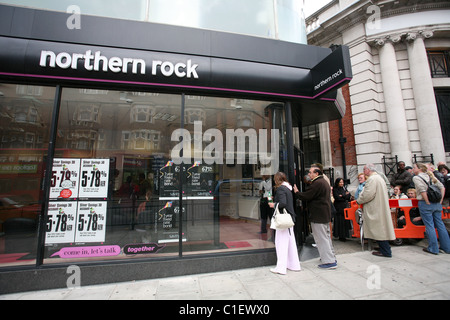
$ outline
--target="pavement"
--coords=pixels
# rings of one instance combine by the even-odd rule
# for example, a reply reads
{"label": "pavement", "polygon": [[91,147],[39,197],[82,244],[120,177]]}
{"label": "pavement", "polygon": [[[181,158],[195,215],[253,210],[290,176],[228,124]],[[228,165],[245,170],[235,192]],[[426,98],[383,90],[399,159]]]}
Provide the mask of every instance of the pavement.
{"label": "pavement", "polygon": [[[301,254],[301,271],[296,272],[290,271],[285,275],[274,274],[269,271],[271,266],[212,273],[182,276],[167,278],[71,288],[0,295],[0,300],[178,300],[178,304],[194,300],[204,301],[221,300],[265,300],[270,301],[293,300],[407,300],[450,299],[450,254],[433,255],[422,251],[426,244],[426,239],[418,243],[392,247],[393,257],[389,258],[374,256],[366,248],[364,252],[356,240],[350,240],[345,243],[335,242],[335,250],[337,255],[338,267],[333,270],[324,270],[317,267],[320,262],[315,248],[308,244],[303,247]],[[234,310],[222,308],[215,311],[227,314]],[[187,312],[184,307],[176,308],[175,312]],[[192,309],[193,312],[202,312],[202,309]]]}

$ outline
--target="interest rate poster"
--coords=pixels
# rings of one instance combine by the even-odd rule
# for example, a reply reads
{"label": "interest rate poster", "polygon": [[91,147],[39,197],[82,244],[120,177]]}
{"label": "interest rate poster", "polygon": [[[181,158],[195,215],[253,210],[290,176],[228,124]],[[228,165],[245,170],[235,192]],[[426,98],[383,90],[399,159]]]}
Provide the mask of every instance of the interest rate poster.
{"label": "interest rate poster", "polygon": [[108,194],[109,165],[109,159],[81,159],[80,179],[79,198],[106,198]]}
{"label": "interest rate poster", "polygon": [[78,198],[79,178],[80,163],[80,159],[73,159],[69,158],[65,159],[55,158],[53,161],[52,175],[50,183],[50,199],[71,199]]}
{"label": "interest rate poster", "polygon": [[81,243],[98,242],[105,242],[106,217],[107,211],[107,201],[99,201],[106,199],[108,194],[110,159],[86,159],[64,158],[56,158],[53,162],[52,174],[50,190],[50,200],[47,214],[46,229],[46,243],[49,244],[83,242]]}

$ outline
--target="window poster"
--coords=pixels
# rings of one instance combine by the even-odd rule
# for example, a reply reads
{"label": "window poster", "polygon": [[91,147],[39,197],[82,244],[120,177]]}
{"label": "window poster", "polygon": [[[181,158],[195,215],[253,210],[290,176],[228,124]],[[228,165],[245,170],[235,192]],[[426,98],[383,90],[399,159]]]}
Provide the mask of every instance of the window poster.
{"label": "window poster", "polygon": [[[175,200],[171,200],[167,201],[159,201],[158,220],[159,229],[158,232],[158,243],[173,243],[179,241],[179,228],[180,226],[179,221],[180,217],[179,206],[179,201]],[[184,232],[182,234],[182,241],[186,241],[186,236]],[[182,209],[184,216],[186,213],[186,208],[184,205]]]}
{"label": "window poster", "polygon": [[46,244],[71,243],[105,242],[106,217],[107,211],[107,201],[99,201],[99,199],[105,199],[108,195],[110,159],[93,159],[55,158],[53,163],[48,210],[46,225]]}
{"label": "window poster", "polygon": [[179,178],[179,173],[181,169],[181,165],[175,165],[172,161],[168,161],[164,166],[160,168],[160,177],[159,175],[160,183],[160,197],[179,197],[179,189],[180,185]]}
{"label": "window poster", "polygon": [[80,159],[73,159],[69,158],[65,159],[55,158],[53,161],[52,175],[50,185],[50,199],[73,199],[78,197],[79,179]]}
{"label": "window poster", "polygon": [[203,165],[199,162],[195,161],[192,165],[188,166],[186,172],[187,188],[186,192],[189,196],[196,197],[207,197],[212,196],[214,185],[214,169],[212,165]]}
{"label": "window poster", "polygon": [[109,159],[81,159],[80,179],[79,196],[81,198],[106,198],[108,194],[109,168]]}
{"label": "window poster", "polygon": [[80,242],[84,243],[89,242],[105,242],[106,217],[107,201],[78,201],[77,227],[75,237],[75,242]]}
{"label": "window poster", "polygon": [[72,202],[67,201],[63,202],[49,202],[48,212],[47,216],[46,227],[46,244],[64,243],[70,243],[74,242],[75,237],[77,208],[77,202]]}
{"label": "window poster", "polygon": [[183,185],[183,196],[200,198],[212,196],[214,185],[214,167],[211,165],[203,165],[200,161],[196,161],[191,164],[174,165],[173,161],[168,161],[160,170],[160,186],[161,190],[160,195],[162,197],[178,197],[180,185],[179,179],[180,177],[179,173],[181,169],[183,171],[185,182]]}

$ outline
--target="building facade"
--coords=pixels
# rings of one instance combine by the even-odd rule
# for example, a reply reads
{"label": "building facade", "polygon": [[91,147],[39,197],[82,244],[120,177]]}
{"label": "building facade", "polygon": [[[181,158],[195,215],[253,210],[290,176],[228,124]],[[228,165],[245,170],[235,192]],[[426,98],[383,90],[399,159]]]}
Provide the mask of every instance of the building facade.
{"label": "building facade", "polygon": [[[261,177],[284,171],[292,183],[299,181],[302,172],[300,136],[302,127],[341,118],[345,111],[338,102],[337,90],[352,79],[348,47],[342,46],[335,50],[302,44],[302,29],[295,24],[302,20],[294,1],[252,1],[224,8],[220,1],[141,1],[111,4],[105,1],[59,2],[41,2],[43,7],[35,8],[28,1],[0,4],[0,197],[3,205],[0,211],[0,292],[9,292],[66,286],[68,266],[75,265],[81,268],[83,284],[90,284],[143,279],[271,264],[276,260],[271,234],[261,234],[259,205]],[[232,13],[247,15],[248,10],[254,14],[236,32],[234,23],[224,23]],[[174,19],[184,26],[170,24],[175,4],[191,19]]]}
{"label": "building facade", "polygon": [[[345,134],[347,141],[343,146],[350,159],[346,164],[350,180],[357,185],[356,175],[365,163],[374,163],[387,174],[393,173],[395,161],[403,161],[409,166],[416,160],[437,163],[443,161],[448,163],[450,159],[449,94],[450,82],[448,64],[450,41],[450,3],[446,1],[336,1],[331,2],[319,11],[307,18],[308,44],[328,47],[332,45],[347,45],[350,49],[354,79],[348,84],[347,108],[348,112],[342,121],[351,125],[354,132],[354,144],[350,140],[351,132]],[[337,121],[329,122],[330,138],[325,134],[320,142],[329,147],[325,152],[334,155],[335,152],[341,154],[341,144],[336,143],[339,136]],[[342,173],[342,163],[328,163]],[[334,156],[324,156],[329,159]]]}

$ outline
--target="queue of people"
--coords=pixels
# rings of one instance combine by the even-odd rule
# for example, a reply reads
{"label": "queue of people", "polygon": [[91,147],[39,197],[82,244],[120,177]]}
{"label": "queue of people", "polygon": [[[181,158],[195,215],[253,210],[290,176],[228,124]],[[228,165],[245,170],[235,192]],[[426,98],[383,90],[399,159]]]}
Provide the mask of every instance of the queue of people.
{"label": "queue of people", "polygon": [[[309,219],[311,228],[322,263],[317,267],[325,269],[333,269],[337,267],[337,262],[333,247],[330,230],[331,214],[331,189],[329,181],[323,173],[320,165],[312,165],[308,172],[309,182],[308,188],[304,192],[300,192],[296,185],[292,186],[287,182],[286,174],[280,172],[276,173],[274,178],[276,187],[274,201],[269,203],[270,208],[274,208],[277,206],[281,209],[285,209],[295,218],[295,212],[293,206],[292,190],[296,199],[307,201],[308,205]],[[275,244],[277,256],[277,266],[269,271],[281,274],[286,274],[287,270],[299,271],[301,269],[293,227],[286,230],[275,230]]]}
{"label": "queue of people", "polygon": [[[450,253],[450,237],[441,217],[443,205],[448,207],[450,184],[450,170],[444,163],[440,163],[437,170],[430,164],[415,163],[413,167],[407,167],[402,160],[398,166],[398,171],[389,181],[383,173],[378,172],[373,164],[366,164],[362,173],[358,174],[358,186],[353,197],[348,191],[342,178],[337,178],[332,186],[324,172],[321,164],[313,164],[304,180],[306,187],[301,193],[296,185],[291,186],[288,182],[285,174],[280,172],[275,175],[274,201],[266,203],[268,207],[272,209],[278,206],[287,210],[295,221],[294,199],[306,201],[309,215],[309,221],[313,237],[319,253],[321,262],[317,267],[325,269],[333,269],[337,267],[337,261],[333,246],[332,236],[344,242],[349,236],[349,231],[352,227],[349,220],[345,219],[344,210],[353,199],[362,206],[363,216],[363,233],[365,238],[377,241],[379,247],[374,250],[371,254],[382,257],[392,257],[390,242],[396,239],[394,228],[402,228],[407,224],[403,210],[392,211],[389,205],[389,199],[418,199],[419,206],[410,210],[409,215],[412,223],[416,225],[425,225],[428,247],[423,249],[426,253],[437,254],[441,252]],[[301,270],[293,228],[285,230],[276,230],[275,237],[275,243],[277,255],[277,266],[270,270],[275,273],[286,274],[286,270]],[[441,192],[442,197],[439,202],[430,202],[427,196],[427,189],[431,183],[437,185]],[[333,221],[333,235],[330,227]],[[438,233],[439,239],[436,235],[436,229]]]}

